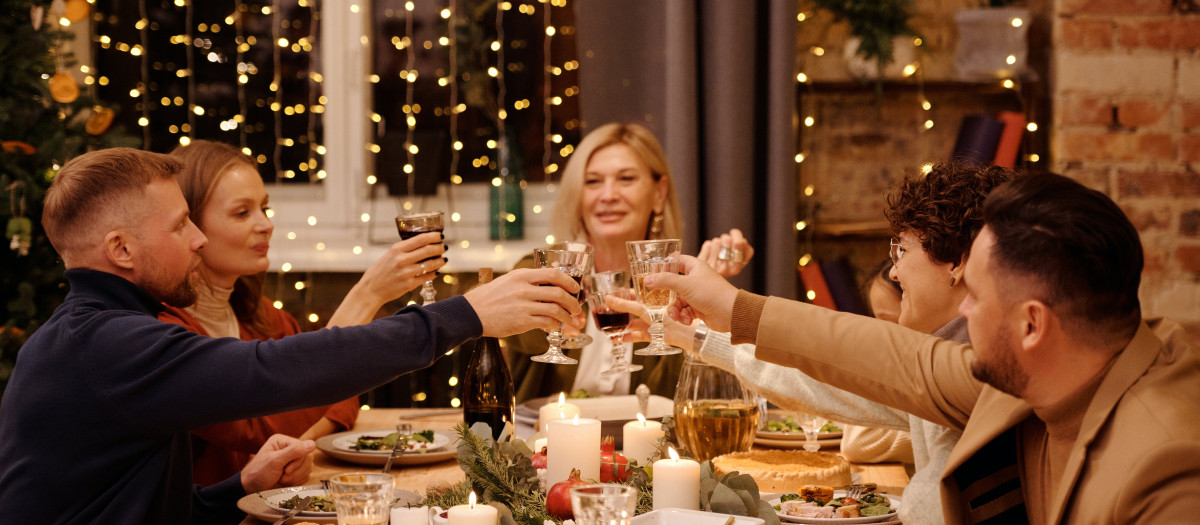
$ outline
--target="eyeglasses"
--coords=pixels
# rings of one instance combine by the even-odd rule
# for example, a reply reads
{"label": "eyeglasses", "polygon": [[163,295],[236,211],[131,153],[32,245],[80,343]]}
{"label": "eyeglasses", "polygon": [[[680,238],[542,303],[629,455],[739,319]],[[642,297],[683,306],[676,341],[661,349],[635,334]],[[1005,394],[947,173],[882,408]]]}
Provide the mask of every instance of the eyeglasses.
{"label": "eyeglasses", "polygon": [[918,245],[922,243],[918,242],[901,242],[896,237],[889,240],[889,256],[894,266],[904,256],[907,250],[904,246],[911,245]]}

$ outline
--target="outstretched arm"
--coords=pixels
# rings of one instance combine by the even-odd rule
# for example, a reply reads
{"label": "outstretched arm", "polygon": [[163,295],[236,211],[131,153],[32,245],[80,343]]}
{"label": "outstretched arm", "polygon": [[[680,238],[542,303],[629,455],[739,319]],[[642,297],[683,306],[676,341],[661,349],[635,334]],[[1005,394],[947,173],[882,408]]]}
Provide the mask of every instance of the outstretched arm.
{"label": "outstretched arm", "polygon": [[371,322],[382,306],[388,302],[397,299],[426,281],[434,278],[437,270],[447,263],[441,255],[445,253],[442,232],[429,232],[395,243],[384,254],[372,264],[343,300],[328,322],[326,326],[353,326]]}

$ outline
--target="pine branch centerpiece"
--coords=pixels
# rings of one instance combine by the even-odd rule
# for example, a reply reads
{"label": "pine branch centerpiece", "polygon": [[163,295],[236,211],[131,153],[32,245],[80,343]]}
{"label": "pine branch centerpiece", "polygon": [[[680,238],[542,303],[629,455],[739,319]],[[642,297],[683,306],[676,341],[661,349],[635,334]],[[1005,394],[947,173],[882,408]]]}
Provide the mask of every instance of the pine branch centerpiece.
{"label": "pine branch centerpiece", "polygon": [[[507,427],[498,441],[493,439],[490,427],[485,423],[476,423],[472,428],[461,422],[454,429],[459,436],[457,461],[468,479],[456,485],[429,487],[423,505],[447,508],[456,505],[466,504],[470,493],[475,491],[479,502],[494,506],[499,510],[500,525],[539,525],[559,523],[547,510],[545,488],[531,458],[535,454],[525,441],[511,437],[511,427]],[[779,525],[778,517],[770,506],[760,500],[757,486],[750,476],[733,473],[718,476],[711,462],[704,462],[701,467],[700,510],[763,518],[767,525]],[[619,468],[624,468],[624,480],[614,482],[635,488],[637,492],[637,515],[653,511],[652,465],[642,466],[630,460],[628,464],[612,462],[601,467],[611,469],[613,480],[621,480]],[[677,448],[670,440],[674,424],[669,416],[663,419],[667,437],[659,445],[659,458],[668,447]]]}

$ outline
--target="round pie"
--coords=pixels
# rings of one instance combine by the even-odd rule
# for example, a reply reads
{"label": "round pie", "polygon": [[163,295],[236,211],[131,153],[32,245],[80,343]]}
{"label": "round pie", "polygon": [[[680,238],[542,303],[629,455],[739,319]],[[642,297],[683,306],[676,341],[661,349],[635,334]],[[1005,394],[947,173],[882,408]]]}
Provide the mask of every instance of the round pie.
{"label": "round pie", "polygon": [[716,457],[712,460],[719,476],[734,471],[750,475],[756,482],[761,492],[794,492],[804,485],[825,485],[835,487],[843,487],[851,483],[849,463],[839,455],[822,452],[811,452],[800,450],[753,450],[755,451],[731,453]]}

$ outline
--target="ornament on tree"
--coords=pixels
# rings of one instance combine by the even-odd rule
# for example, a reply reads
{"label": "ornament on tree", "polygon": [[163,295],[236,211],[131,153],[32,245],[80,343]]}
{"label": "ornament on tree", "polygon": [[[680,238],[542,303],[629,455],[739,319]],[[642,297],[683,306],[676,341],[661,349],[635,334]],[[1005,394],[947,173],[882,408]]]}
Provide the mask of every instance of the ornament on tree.
{"label": "ornament on tree", "polygon": [[35,31],[39,31],[43,22],[45,14],[45,8],[42,6],[36,5],[30,7],[30,12],[31,24]]}
{"label": "ornament on tree", "polygon": [[72,22],[80,22],[85,20],[89,14],[90,8],[87,0],[66,0],[65,4],[63,17]]}
{"label": "ornament on tree", "polygon": [[25,142],[13,140],[8,140],[6,141],[0,141],[0,149],[6,152],[13,153],[22,153],[26,155],[32,155],[36,152],[36,148],[32,145]]}
{"label": "ornament on tree", "polygon": [[85,130],[88,134],[96,136],[100,135],[109,129],[114,119],[115,114],[110,108],[96,108],[93,113],[88,119],[85,125]]}
{"label": "ornament on tree", "polygon": [[72,76],[68,73],[64,71],[60,71],[50,78],[49,85],[51,96],[56,101],[64,104],[73,102],[79,97],[80,93],[79,87]]}
{"label": "ornament on tree", "polygon": [[[31,219],[24,217],[25,207],[25,197],[24,186],[21,181],[15,181],[6,188],[10,193],[10,202],[12,215],[7,224],[5,237],[11,240],[10,249],[16,251],[19,256],[28,256],[31,245],[33,225]],[[21,190],[19,199],[16,193]]]}

